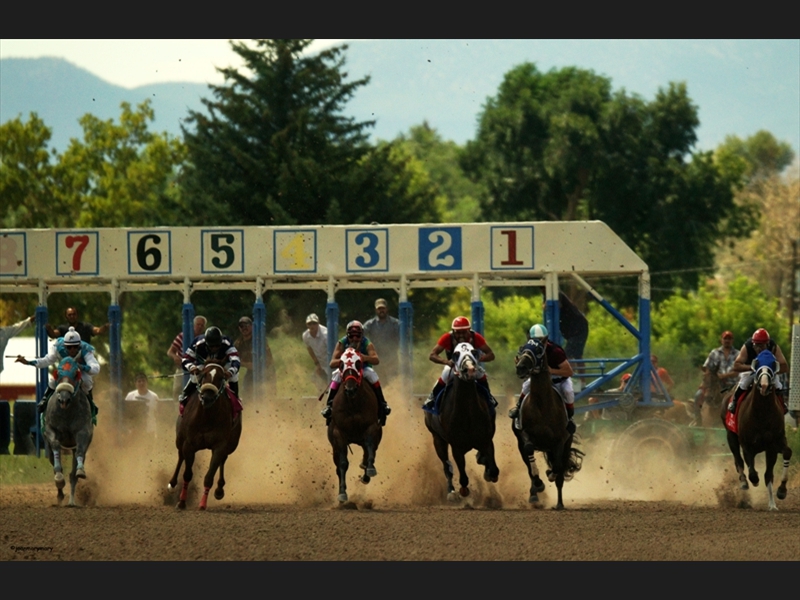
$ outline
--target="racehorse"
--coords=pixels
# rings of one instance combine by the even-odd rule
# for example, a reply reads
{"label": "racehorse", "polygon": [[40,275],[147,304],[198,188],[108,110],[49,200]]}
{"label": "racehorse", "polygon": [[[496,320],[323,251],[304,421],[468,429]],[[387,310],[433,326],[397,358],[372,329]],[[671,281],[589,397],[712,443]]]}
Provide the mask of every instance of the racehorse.
{"label": "racehorse", "polygon": [[539,339],[531,339],[516,359],[516,374],[521,379],[530,379],[530,392],[520,408],[519,423],[512,421],[512,430],[517,440],[519,451],[531,480],[529,503],[540,507],[538,492],[544,491],[545,486],[539,475],[534,456],[534,451],[541,451],[544,455],[549,468],[547,475],[549,481],[556,484],[558,497],[555,509],[560,510],[564,509],[562,490],[564,482],[571,479],[582,466],[583,452],[573,447],[574,436],[567,431],[568,418],[563,400],[553,386],[546,358],[545,346]]}
{"label": "racehorse", "polygon": [[81,387],[80,366],[74,358],[68,356],[62,359],[58,365],[56,375],[57,383],[54,393],[48,402],[44,418],[44,435],[47,455],[55,474],[54,479],[58,492],[57,497],[59,506],[63,502],[65,482],[62,469],[61,454],[64,449],[72,451],[72,467],[70,475],[70,491],[69,506],[77,506],[75,499],[77,480],[86,478],[84,464],[87,452],[93,438],[93,427],[90,403],[86,394]]}
{"label": "racehorse", "polygon": [[457,500],[453,483],[453,467],[449,459],[449,450],[459,470],[460,496],[469,497],[469,480],[465,466],[465,454],[473,449],[477,450],[477,464],[484,466],[484,481],[496,483],[499,477],[499,469],[496,463],[493,439],[495,432],[495,411],[490,409],[487,401],[478,390],[476,382],[481,373],[473,346],[468,343],[459,343],[454,350],[454,357],[458,357],[452,383],[443,391],[437,414],[426,411],[424,423],[432,435],[436,452],[443,465],[448,489],[448,499]]}
{"label": "racehorse", "polygon": [[209,358],[204,365],[198,378],[198,389],[191,395],[186,404],[183,415],[178,417],[176,425],[176,446],[178,450],[178,462],[174,473],[168,485],[168,490],[174,490],[177,485],[178,474],[185,460],[183,483],[177,508],[185,510],[189,484],[193,476],[192,470],[196,452],[207,449],[212,451],[210,464],[204,479],[204,492],[199,505],[200,510],[206,510],[208,496],[218,469],[219,476],[214,496],[218,501],[224,497],[224,467],[228,456],[234,452],[238,445],[242,428],[241,403],[230,390],[224,376],[223,361]]}
{"label": "racehorse", "polygon": [[[709,422],[715,415],[719,413],[719,408],[721,404],[727,405],[731,395],[736,386],[723,390],[721,381],[718,374],[718,365],[705,370],[703,374],[703,385],[704,393],[695,404],[695,420],[697,425],[702,425]],[[709,414],[704,418],[706,412]]]}
{"label": "racehorse", "polygon": [[333,461],[336,467],[339,483],[338,501],[343,504],[348,498],[346,488],[346,475],[349,465],[348,456],[349,444],[356,444],[362,447],[363,455],[359,468],[365,470],[359,480],[366,485],[377,473],[375,466],[375,458],[382,436],[382,427],[378,419],[378,400],[370,384],[363,376],[363,365],[358,352],[353,348],[347,348],[341,356],[342,383],[337,390],[332,402],[331,414],[327,435],[333,451]]}
{"label": "racehorse", "polygon": [[[779,453],[783,458],[783,471],[781,483],[776,494],[778,499],[784,499],[787,493],[788,467],[792,452],[786,439],[782,401],[776,394],[774,386],[775,371],[777,364],[775,357],[769,350],[763,350],[756,359],[754,380],[751,389],[739,400],[735,416],[731,415],[724,402],[721,408],[721,416],[727,431],[728,444],[732,452],[742,490],[748,489],[748,484],[744,474],[745,463],[748,468],[748,478],[754,487],[759,485],[759,477],[754,465],[756,454],[765,453],[765,468],[764,479],[769,495],[769,510],[777,510],[773,489],[773,470]],[[740,451],[745,455],[743,461]]]}

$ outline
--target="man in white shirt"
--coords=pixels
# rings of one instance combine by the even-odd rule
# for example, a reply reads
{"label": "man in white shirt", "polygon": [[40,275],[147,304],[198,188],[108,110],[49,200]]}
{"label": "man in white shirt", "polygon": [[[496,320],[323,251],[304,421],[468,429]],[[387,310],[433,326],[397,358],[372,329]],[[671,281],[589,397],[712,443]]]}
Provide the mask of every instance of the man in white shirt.
{"label": "man in white shirt", "polygon": [[306,319],[307,330],[303,332],[302,339],[310,356],[314,362],[315,368],[310,377],[320,392],[328,387],[331,377],[330,359],[328,355],[327,339],[328,335],[328,331],[326,327],[321,325],[317,314],[311,313]]}
{"label": "man in white shirt", "polygon": [[[156,428],[156,417],[155,419],[156,404],[159,400],[158,395],[152,391],[148,389],[148,381],[147,376],[143,373],[137,373],[135,379],[136,389],[129,392],[125,398],[126,402],[142,402],[141,409],[146,412],[146,426],[145,431],[149,434],[155,434]],[[143,411],[137,410],[137,415]]]}

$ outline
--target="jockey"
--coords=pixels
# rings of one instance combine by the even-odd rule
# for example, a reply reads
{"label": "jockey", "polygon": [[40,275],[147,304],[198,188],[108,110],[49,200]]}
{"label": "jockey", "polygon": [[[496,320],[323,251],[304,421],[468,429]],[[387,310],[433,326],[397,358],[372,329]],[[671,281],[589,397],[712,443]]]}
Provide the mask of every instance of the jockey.
{"label": "jockey", "polygon": [[[753,336],[744,343],[739,352],[734,363],[733,370],[741,373],[738,384],[728,405],[728,411],[734,414],[739,400],[753,383],[754,373],[752,365],[758,354],[764,350],[769,350],[774,355],[778,365],[777,372],[788,372],[788,364],[782,351],[776,342],[772,340],[766,329],[760,328],[754,332]],[[775,390],[782,398],[785,404],[782,392],[783,387],[779,378],[775,378]]]}
{"label": "jockey", "polygon": [[332,378],[326,406],[321,413],[326,420],[330,419],[333,399],[336,391],[342,382],[342,375],[340,368],[341,362],[340,357],[349,346],[359,353],[363,366],[363,376],[372,386],[377,398],[379,407],[378,414],[381,425],[385,425],[386,417],[391,413],[391,409],[387,404],[382,391],[378,374],[372,367],[381,363],[373,342],[364,336],[362,323],[356,320],[347,323],[346,335],[339,340],[334,350],[330,364],[332,371]]}
{"label": "jockey", "polygon": [[[549,332],[543,324],[534,324],[529,331],[529,340],[536,339],[544,343],[545,347],[545,353],[552,380],[553,386],[557,389],[565,404],[568,417],[567,431],[572,434],[576,431],[576,426],[573,420],[574,412],[574,392],[571,377],[573,373],[573,369],[562,347],[548,339]],[[519,415],[522,401],[530,393],[530,379],[526,378],[522,385],[521,393],[515,406],[509,412],[509,418],[516,419]],[[520,354],[526,347],[529,342],[520,348]]]}
{"label": "jockey", "polygon": [[229,337],[223,335],[218,327],[213,326],[206,329],[205,333],[195,338],[184,354],[182,362],[183,369],[191,375],[179,399],[179,411],[182,416],[187,401],[197,389],[198,377],[205,362],[210,359],[224,360],[224,376],[228,381],[228,385],[238,398],[238,376],[240,365],[238,352]]}
{"label": "jockey", "polygon": [[[93,400],[93,377],[100,372],[100,365],[94,353],[94,347],[86,342],[82,341],[80,336],[74,327],[69,327],[67,333],[55,341],[48,355],[28,361],[19,354],[15,361],[38,368],[45,368],[57,364],[63,359],[69,356],[76,360],[80,368],[81,374],[81,386],[88,398],[91,406],[93,422],[96,426],[96,417],[98,410]],[[44,413],[48,401],[56,389],[56,379],[51,377],[48,381],[48,389],[39,404],[38,409],[40,413]]]}
{"label": "jockey", "polygon": [[[489,362],[495,359],[495,354],[481,334],[473,331],[469,319],[463,316],[458,316],[453,320],[450,331],[441,336],[432,350],[429,356],[430,361],[444,366],[442,373],[422,408],[429,410],[433,409],[436,397],[452,378],[455,365],[459,357],[454,355],[457,344],[466,342],[471,344],[478,352],[480,362]],[[486,373],[484,371],[476,383],[485,389],[488,396],[494,401],[490,390]],[[445,350],[446,358],[438,356]]]}

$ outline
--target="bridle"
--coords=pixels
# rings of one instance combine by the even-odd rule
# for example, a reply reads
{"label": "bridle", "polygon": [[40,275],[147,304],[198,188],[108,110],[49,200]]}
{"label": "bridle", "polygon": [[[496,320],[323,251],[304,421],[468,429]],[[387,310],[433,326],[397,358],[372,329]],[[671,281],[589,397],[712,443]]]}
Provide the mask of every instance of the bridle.
{"label": "bridle", "polygon": [[538,374],[542,371],[544,364],[545,347],[543,343],[538,340],[532,339],[517,356],[516,373],[519,379],[526,379],[532,374]]}
{"label": "bridle", "polygon": [[[199,389],[200,393],[200,399],[203,406],[210,406],[222,395],[225,389],[226,385],[223,372],[222,377],[222,385],[218,386],[213,383],[216,374],[213,371],[217,369],[224,372],[224,367],[216,362],[208,362],[203,367],[202,382]],[[211,400],[206,402],[204,392],[211,392]],[[205,382],[206,377],[211,373],[212,382]]]}
{"label": "bridle", "polygon": [[341,356],[341,363],[340,370],[342,374],[342,383],[345,388],[345,393],[350,396],[353,395],[360,385],[363,377],[363,367],[361,359],[357,351],[353,348],[347,348]]}

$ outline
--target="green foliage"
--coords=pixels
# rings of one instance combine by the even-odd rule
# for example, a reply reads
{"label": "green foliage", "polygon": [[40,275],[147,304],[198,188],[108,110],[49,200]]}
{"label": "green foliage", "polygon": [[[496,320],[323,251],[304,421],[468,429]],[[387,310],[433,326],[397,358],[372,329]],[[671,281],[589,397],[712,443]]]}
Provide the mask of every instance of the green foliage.
{"label": "green foliage", "polygon": [[[685,84],[672,83],[649,102],[621,91],[612,93],[610,79],[573,67],[541,73],[532,63],[524,63],[506,74],[496,97],[489,99],[481,116],[477,139],[467,144],[462,160],[465,171],[489,190],[482,202],[483,217],[488,220],[566,220],[585,219],[605,221],[646,262],[654,276],[653,299],[667,297],[663,289],[696,287],[701,269],[713,268],[713,246],[719,238],[741,231],[743,207],[734,205],[732,187],[737,181],[737,169],[717,167],[710,153],[691,153],[699,123],[696,106],[690,101]],[[636,292],[617,289],[609,295],[624,303],[633,303]]]}
{"label": "green foliage", "polygon": [[726,136],[725,141],[719,145],[716,151],[716,157],[718,161],[728,164],[737,164],[743,178],[745,182],[753,182],[765,179],[781,173],[794,160],[794,152],[790,144],[784,141],[780,142],[769,131],[761,130],[744,140],[734,135]]}

